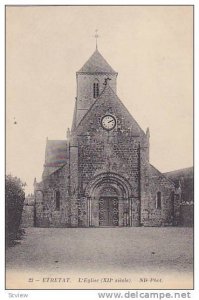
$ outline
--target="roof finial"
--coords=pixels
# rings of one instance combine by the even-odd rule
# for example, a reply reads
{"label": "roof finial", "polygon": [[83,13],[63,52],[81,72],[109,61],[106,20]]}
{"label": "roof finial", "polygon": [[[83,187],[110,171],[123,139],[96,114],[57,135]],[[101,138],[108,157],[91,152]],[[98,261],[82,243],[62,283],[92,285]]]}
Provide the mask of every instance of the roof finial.
{"label": "roof finial", "polygon": [[97,40],[99,37],[98,33],[98,29],[95,30],[95,35],[94,36],[96,40],[96,51],[98,49]]}

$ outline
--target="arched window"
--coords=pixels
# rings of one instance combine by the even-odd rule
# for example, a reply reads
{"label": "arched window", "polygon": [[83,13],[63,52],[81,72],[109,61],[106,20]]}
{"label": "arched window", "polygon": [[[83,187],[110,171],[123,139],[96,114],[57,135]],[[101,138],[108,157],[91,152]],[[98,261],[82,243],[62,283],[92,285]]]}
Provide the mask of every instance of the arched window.
{"label": "arched window", "polygon": [[60,209],[60,193],[61,192],[57,191],[55,193],[55,200],[56,208],[55,208],[58,212]]}
{"label": "arched window", "polygon": [[161,192],[157,192],[156,201],[156,207],[157,209],[161,209]]}
{"label": "arched window", "polygon": [[97,98],[99,95],[99,80],[98,82],[97,78],[93,84],[93,98]]}

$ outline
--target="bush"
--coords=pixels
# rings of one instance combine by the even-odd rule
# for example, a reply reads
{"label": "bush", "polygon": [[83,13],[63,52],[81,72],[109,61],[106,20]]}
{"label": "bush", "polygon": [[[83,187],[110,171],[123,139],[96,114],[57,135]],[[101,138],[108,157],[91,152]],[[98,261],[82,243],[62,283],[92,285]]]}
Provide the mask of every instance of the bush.
{"label": "bush", "polygon": [[6,195],[5,199],[6,209],[6,244],[7,246],[11,245],[14,241],[14,240],[18,238],[19,234],[21,219],[25,197],[25,195],[24,188],[26,184],[24,183],[18,178],[11,175],[6,175],[6,182],[5,191]]}

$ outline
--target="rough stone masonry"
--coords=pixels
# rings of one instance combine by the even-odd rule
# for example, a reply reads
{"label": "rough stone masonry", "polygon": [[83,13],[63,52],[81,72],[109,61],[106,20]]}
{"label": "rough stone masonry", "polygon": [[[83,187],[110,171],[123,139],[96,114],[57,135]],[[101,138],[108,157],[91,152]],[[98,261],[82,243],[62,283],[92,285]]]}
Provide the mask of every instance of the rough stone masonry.
{"label": "rough stone masonry", "polygon": [[179,221],[181,192],[170,179],[156,169],[149,161],[150,134],[148,129],[144,132],[124,105],[117,95],[117,74],[96,48],[93,54],[76,74],[77,82],[77,95],[75,103],[74,114],[71,130],[67,129],[67,140],[46,140],[46,147],[44,169],[41,182],[34,182],[34,195],[35,199],[34,214],[34,226],[43,227],[84,227],[155,226],[178,225]]}

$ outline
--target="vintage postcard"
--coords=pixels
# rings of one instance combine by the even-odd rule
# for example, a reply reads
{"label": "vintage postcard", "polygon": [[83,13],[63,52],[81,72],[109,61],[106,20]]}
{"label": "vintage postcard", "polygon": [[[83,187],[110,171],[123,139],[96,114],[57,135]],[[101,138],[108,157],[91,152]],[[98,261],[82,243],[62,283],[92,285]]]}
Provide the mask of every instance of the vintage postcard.
{"label": "vintage postcard", "polygon": [[72,6],[34,5],[18,6],[8,5],[5,10],[6,34],[6,290],[63,289],[123,289],[134,290],[145,289],[194,289],[193,254],[194,202],[193,183],[193,5],[113,6]]}

